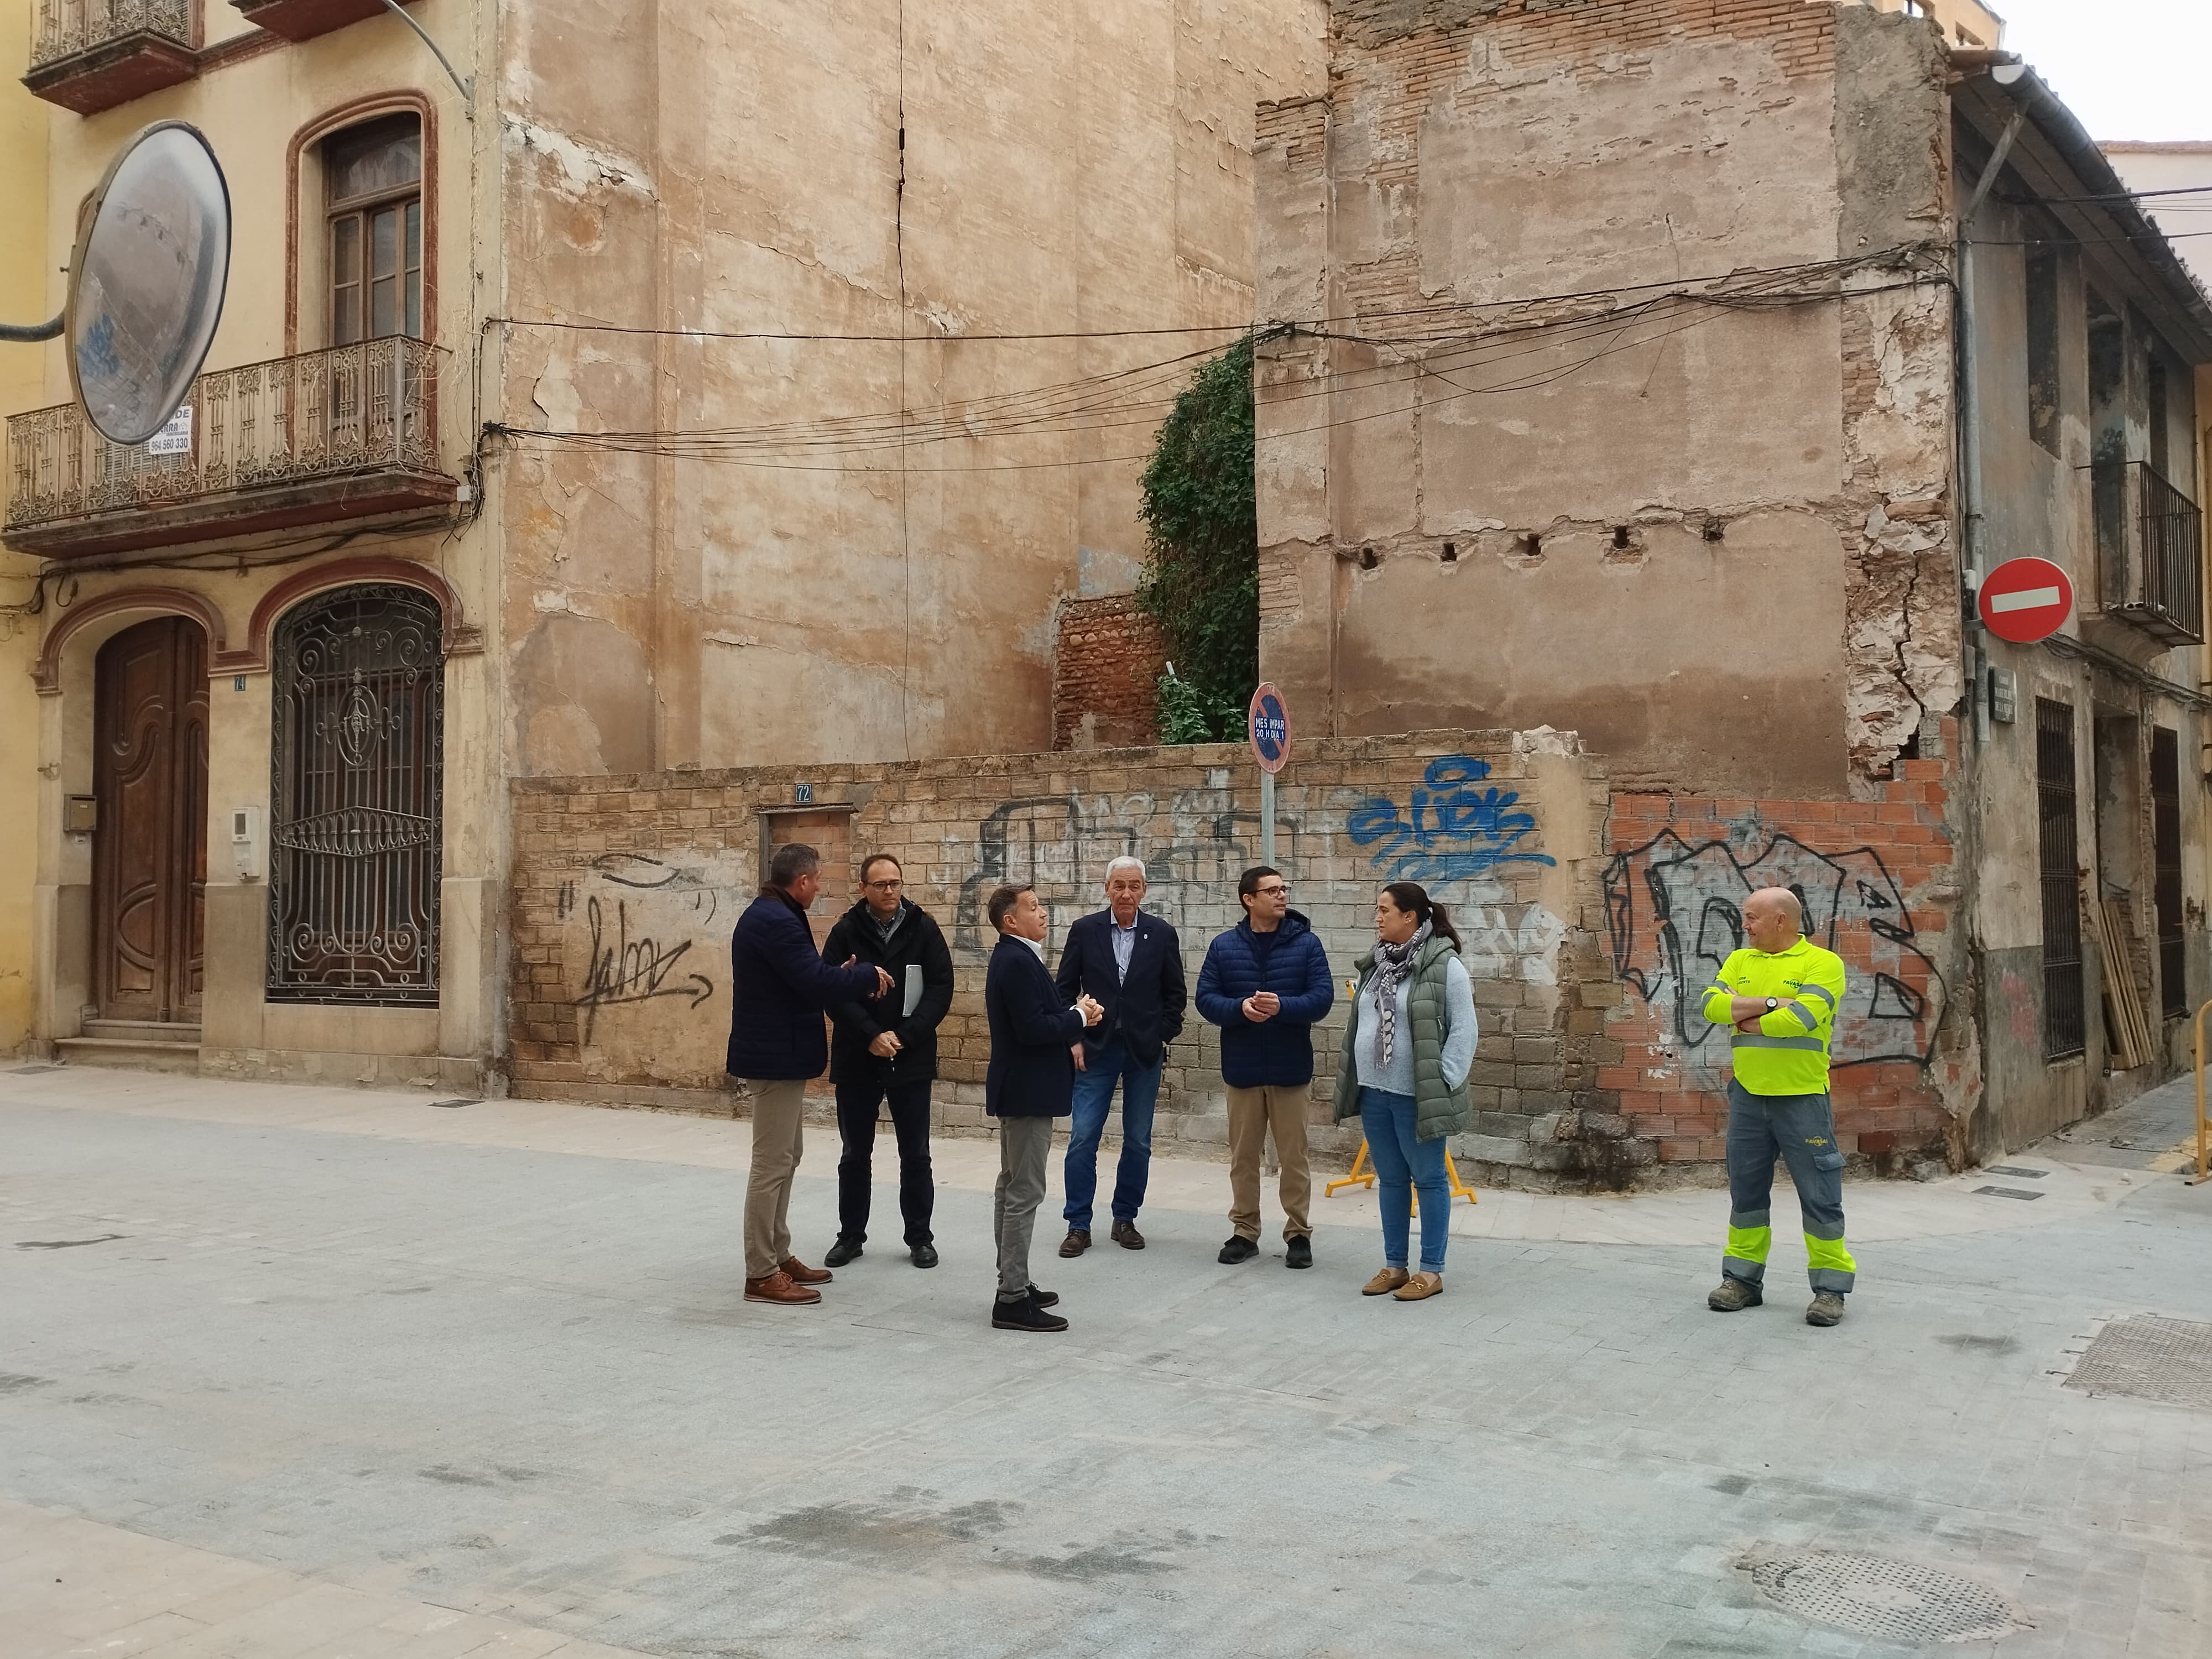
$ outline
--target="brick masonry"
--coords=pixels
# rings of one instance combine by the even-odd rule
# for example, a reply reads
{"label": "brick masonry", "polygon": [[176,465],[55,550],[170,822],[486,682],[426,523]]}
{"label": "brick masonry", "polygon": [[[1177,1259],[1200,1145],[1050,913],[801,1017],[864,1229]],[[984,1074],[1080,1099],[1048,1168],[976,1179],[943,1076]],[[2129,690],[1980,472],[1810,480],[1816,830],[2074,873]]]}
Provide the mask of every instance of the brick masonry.
{"label": "brick masonry", "polygon": [[1069,599],[1060,612],[1054,668],[1054,747],[1060,750],[1127,747],[1151,744],[1156,735],[1157,685],[1165,662],[1165,644],[1160,627],[1130,593]]}

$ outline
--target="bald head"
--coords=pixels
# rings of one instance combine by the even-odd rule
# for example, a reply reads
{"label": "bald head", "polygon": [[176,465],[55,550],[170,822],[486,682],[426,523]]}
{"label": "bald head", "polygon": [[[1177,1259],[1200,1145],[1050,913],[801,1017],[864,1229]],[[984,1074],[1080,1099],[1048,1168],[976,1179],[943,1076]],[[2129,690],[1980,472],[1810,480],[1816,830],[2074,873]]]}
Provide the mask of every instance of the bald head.
{"label": "bald head", "polygon": [[1786,888],[1771,887],[1755,890],[1744,902],[1741,913],[1746,937],[1752,948],[1770,954],[1778,954],[1793,947],[1802,935],[1802,906],[1796,893]]}

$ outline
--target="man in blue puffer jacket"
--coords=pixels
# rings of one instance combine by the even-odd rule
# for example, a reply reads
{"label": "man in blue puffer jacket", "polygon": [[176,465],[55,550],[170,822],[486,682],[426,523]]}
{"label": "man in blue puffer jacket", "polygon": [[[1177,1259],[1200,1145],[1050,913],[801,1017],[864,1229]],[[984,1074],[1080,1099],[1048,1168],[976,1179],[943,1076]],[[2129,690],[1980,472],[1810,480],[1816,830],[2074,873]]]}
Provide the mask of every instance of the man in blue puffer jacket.
{"label": "man in blue puffer jacket", "polygon": [[1228,1103],[1233,1232],[1218,1254],[1223,1264],[1240,1263],[1259,1255],[1261,1159],[1267,1135],[1273,1130],[1279,1162],[1279,1198],[1285,1212],[1286,1266],[1298,1269],[1311,1267],[1307,1122],[1314,1072],[1311,1030],[1334,1005],[1333,981],[1324,950],[1305,916],[1289,908],[1290,889],[1279,872],[1264,865],[1243,872],[1237,889],[1246,915],[1237,927],[1213,939],[1198,978],[1195,1001],[1202,1018],[1221,1027],[1222,1066]]}

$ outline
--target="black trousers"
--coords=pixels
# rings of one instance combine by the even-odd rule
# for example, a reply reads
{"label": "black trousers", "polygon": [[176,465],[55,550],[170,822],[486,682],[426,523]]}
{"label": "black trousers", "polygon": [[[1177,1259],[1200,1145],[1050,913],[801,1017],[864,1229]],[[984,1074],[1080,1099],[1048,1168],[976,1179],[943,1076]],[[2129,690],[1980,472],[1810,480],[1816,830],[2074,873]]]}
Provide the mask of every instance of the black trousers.
{"label": "black trousers", "polygon": [[907,1085],[845,1081],[836,1085],[836,1101],[843,1151],[838,1168],[840,1239],[855,1243],[865,1242],[872,1199],[872,1160],[880,1104],[887,1101],[895,1133],[900,1164],[899,1195],[907,1245],[933,1243],[933,1180],[928,1142],[932,1083],[927,1079]]}

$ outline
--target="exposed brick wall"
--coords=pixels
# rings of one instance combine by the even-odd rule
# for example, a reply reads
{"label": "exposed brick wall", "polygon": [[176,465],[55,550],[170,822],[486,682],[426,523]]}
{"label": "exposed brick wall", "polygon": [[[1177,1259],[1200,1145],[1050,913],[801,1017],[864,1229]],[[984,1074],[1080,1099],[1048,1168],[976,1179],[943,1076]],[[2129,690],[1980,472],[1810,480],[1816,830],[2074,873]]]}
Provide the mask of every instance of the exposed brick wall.
{"label": "exposed brick wall", "polygon": [[1165,661],[1165,642],[1157,621],[1143,610],[1133,594],[1118,594],[1068,600],[1060,613],[1054,660],[1054,746],[1059,750],[1128,747],[1151,744],[1156,735],[1157,685]]}

